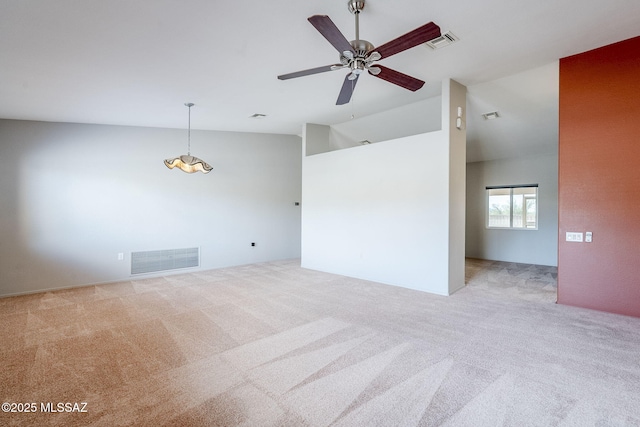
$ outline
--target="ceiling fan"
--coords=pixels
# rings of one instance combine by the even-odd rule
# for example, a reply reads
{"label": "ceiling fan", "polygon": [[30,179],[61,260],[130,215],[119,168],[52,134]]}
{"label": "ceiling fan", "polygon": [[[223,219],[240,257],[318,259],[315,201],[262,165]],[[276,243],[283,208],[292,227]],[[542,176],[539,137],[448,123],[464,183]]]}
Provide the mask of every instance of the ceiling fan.
{"label": "ceiling fan", "polygon": [[425,82],[392,69],[373,63],[375,62],[441,36],[440,27],[432,22],[426,24],[378,47],[365,40],[359,38],[359,15],[365,5],[365,0],[348,0],[348,10],[355,15],[355,39],[349,42],[327,15],[315,15],[308,18],[309,22],[340,52],[340,63],[295,72],[277,76],[280,81],[314,74],[346,68],[350,70],[344,81],[337,100],[336,105],[342,105],[349,102],[359,76],[365,70],[372,75],[409,90],[416,91],[422,87]]}

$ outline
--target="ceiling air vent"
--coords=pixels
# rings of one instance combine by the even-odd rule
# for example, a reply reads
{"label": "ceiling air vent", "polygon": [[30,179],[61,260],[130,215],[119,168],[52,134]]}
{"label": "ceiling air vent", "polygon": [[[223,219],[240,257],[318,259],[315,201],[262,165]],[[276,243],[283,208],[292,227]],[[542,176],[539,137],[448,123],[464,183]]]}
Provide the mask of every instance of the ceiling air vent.
{"label": "ceiling air vent", "polygon": [[439,49],[447,46],[460,40],[452,33],[449,31],[436,38],[425,43],[429,47],[432,49]]}
{"label": "ceiling air vent", "polygon": [[500,114],[497,112],[499,111],[493,111],[491,112],[483,113],[482,116],[485,120],[491,120],[496,119],[500,117]]}

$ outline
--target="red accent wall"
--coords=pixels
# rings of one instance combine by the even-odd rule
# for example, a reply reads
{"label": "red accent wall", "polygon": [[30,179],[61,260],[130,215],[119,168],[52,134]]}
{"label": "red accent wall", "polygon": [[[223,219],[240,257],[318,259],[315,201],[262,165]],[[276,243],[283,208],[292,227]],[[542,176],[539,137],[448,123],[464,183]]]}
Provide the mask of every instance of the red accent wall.
{"label": "red accent wall", "polygon": [[[627,40],[560,60],[559,141],[559,237],[558,260],[558,303],[640,317],[640,37]],[[593,243],[565,242],[565,235],[567,231],[580,232],[593,231]]]}

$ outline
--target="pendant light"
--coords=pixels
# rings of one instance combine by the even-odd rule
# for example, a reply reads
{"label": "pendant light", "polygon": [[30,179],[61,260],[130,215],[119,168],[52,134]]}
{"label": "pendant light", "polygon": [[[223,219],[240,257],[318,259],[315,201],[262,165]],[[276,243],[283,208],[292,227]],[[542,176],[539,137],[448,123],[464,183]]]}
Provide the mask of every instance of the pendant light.
{"label": "pendant light", "polygon": [[188,150],[186,155],[182,155],[178,157],[164,160],[165,165],[170,169],[172,169],[176,167],[187,173],[201,172],[207,174],[213,169],[209,164],[198,158],[190,155],[190,115],[191,107],[195,105],[192,102],[183,104],[189,108],[188,137]]}

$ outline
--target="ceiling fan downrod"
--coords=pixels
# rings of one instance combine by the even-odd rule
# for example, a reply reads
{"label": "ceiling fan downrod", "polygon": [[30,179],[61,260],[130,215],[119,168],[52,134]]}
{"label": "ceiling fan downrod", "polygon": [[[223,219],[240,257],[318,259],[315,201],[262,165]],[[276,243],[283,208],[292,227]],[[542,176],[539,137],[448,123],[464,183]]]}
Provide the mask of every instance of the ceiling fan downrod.
{"label": "ceiling fan downrod", "polygon": [[365,5],[365,0],[348,0],[348,8],[350,12],[355,15],[355,39],[357,45],[359,42],[359,14],[363,9]]}
{"label": "ceiling fan downrod", "polygon": [[365,0],[348,0],[348,8],[350,12],[355,15],[355,40],[357,45],[359,42],[359,16],[360,12],[364,9],[365,4]]}

